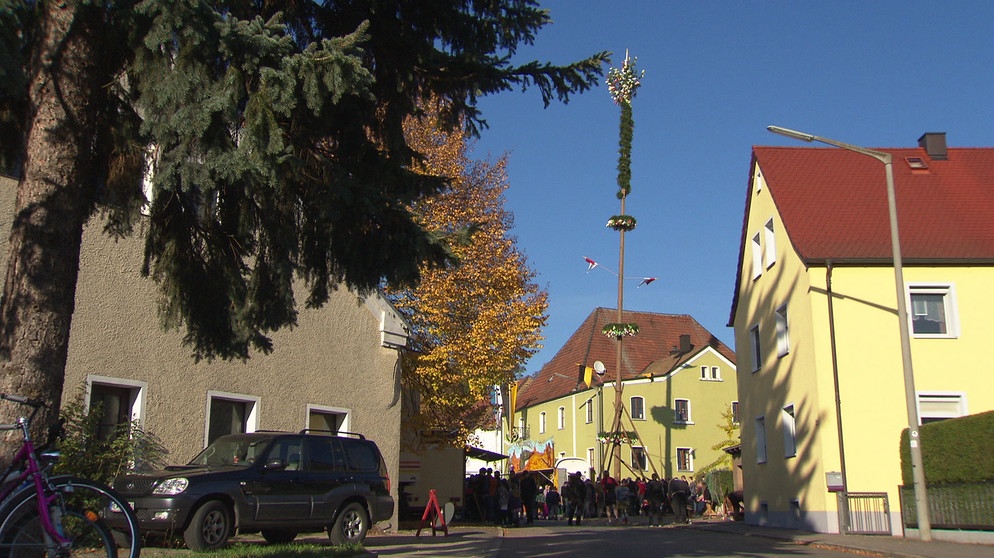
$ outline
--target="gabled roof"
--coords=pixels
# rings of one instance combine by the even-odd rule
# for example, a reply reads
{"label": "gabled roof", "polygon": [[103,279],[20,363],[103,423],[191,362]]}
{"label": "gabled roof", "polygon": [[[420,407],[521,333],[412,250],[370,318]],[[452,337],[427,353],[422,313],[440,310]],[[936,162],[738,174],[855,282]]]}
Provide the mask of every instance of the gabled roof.
{"label": "gabled roof", "polygon": [[[639,324],[640,333],[633,337],[624,337],[623,344],[622,380],[643,377],[649,367],[656,377],[671,372],[709,346],[731,362],[735,362],[735,353],[689,315],[663,314],[646,312],[624,311],[622,322]],[[519,384],[516,408],[520,409],[564,396],[573,392],[587,390],[586,386],[577,383],[579,365],[591,367],[595,361],[602,361],[608,370],[601,381],[610,382],[616,379],[616,340],[601,333],[604,325],[617,321],[617,309],[597,308],[585,320],[550,361],[544,365],[536,375]],[[689,335],[690,346],[688,351],[680,353],[681,335]],[[594,385],[600,382],[594,379]]]}
{"label": "gabled roof", "polygon": [[[805,265],[823,265],[829,260],[838,265],[891,265],[893,261],[884,164],[871,157],[835,147],[772,147],[754,146],[743,222],[736,282],[729,324],[734,322],[747,242],[747,229],[754,189],[753,172],[758,166],[779,213],[779,224]],[[902,259],[905,265],[994,264],[994,148],[949,148],[946,159],[931,159],[923,147],[911,148],[873,148],[892,155]],[[909,165],[909,158],[921,160],[924,165]]]}

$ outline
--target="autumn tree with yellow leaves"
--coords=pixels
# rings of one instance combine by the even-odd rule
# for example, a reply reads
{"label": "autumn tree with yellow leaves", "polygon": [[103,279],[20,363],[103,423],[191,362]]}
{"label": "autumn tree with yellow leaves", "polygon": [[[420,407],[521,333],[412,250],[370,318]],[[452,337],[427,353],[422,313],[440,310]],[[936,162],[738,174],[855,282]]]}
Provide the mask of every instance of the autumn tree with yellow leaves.
{"label": "autumn tree with yellow leaves", "polygon": [[541,346],[540,328],[546,323],[547,292],[535,283],[535,275],[510,233],[514,218],[504,205],[507,186],[506,155],[495,161],[472,160],[469,156],[470,143],[466,134],[459,131],[443,133],[433,124],[438,112],[421,119],[408,119],[405,130],[409,144],[424,156],[417,170],[425,174],[447,177],[451,184],[444,191],[418,200],[413,209],[423,227],[448,237],[450,248],[460,263],[446,267],[424,267],[419,286],[405,290],[388,290],[388,297],[413,325],[413,349],[404,360],[402,379],[406,393],[413,396],[413,413],[408,415],[416,432],[446,433],[446,439],[459,446],[469,440],[476,428],[493,424],[493,409],[489,402],[493,386],[514,382],[515,374]]}

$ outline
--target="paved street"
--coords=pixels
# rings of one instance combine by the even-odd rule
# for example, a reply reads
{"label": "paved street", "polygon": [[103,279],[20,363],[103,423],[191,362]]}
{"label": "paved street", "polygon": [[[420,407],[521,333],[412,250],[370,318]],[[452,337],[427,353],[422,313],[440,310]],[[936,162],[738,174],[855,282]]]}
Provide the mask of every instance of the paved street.
{"label": "paved street", "polygon": [[653,528],[642,526],[607,526],[604,520],[594,520],[578,528],[566,526],[564,522],[538,522],[533,526],[505,529],[489,526],[459,526],[451,528],[449,536],[432,536],[430,528],[416,538],[413,531],[370,536],[364,544],[371,556],[400,558],[407,557],[510,558],[592,558],[601,557],[624,558],[642,556],[693,557],[743,556],[758,557],[791,556],[866,556],[968,558],[994,555],[994,546],[934,541],[928,543],[900,537],[832,535],[749,526],[736,522],[701,522],[690,525]]}

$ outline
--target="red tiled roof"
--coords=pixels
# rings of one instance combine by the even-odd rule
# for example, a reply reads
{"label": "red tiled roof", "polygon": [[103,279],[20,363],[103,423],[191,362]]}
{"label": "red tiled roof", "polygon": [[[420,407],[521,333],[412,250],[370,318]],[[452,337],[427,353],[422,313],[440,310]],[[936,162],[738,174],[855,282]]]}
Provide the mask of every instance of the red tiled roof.
{"label": "red tiled roof", "polygon": [[[835,147],[770,147],[754,146],[737,270],[741,274],[745,254],[748,217],[753,196],[752,168],[758,165],[779,213],[780,223],[800,257],[806,264],[821,264],[830,258],[836,263],[889,264],[893,261],[884,164],[872,157]],[[874,148],[891,154],[903,264],[994,263],[994,148],[949,148],[945,160],[931,159],[922,147],[910,148]],[[728,325],[734,324],[741,279],[738,275]],[[906,162],[909,157],[921,158],[928,169],[914,169]]]}
{"label": "red tiled roof", "polygon": [[[868,156],[837,148],[753,147],[753,153],[779,211],[783,227],[801,258],[806,261],[892,260],[884,164]],[[921,148],[880,149],[893,155],[893,170],[903,262],[965,260],[994,262],[994,148],[948,148],[948,160],[931,160]],[[920,157],[927,163],[927,170],[913,170],[906,161],[906,157]]]}
{"label": "red tiled roof", "polygon": [[[633,337],[625,337],[623,342],[622,380],[633,379],[646,372],[649,366],[657,377],[674,369],[705,347],[711,346],[731,362],[735,362],[735,353],[702,326],[692,316],[631,311],[624,311],[622,322],[639,324],[640,333]],[[616,378],[616,340],[600,333],[604,325],[617,321],[617,309],[597,308],[591,313],[550,361],[543,366],[535,376],[519,383],[516,408],[520,409],[554,399],[576,391],[579,365],[592,367],[595,361],[602,361],[608,370],[603,379],[606,383]],[[673,354],[673,349],[680,347],[680,335],[689,335],[692,348],[689,353]],[[581,383],[580,390],[588,389]]]}

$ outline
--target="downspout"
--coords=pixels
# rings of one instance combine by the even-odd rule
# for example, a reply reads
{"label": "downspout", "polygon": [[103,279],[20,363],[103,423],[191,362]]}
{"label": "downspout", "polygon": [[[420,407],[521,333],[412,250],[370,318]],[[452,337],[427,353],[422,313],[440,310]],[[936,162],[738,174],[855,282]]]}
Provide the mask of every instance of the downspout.
{"label": "downspout", "polygon": [[842,482],[842,492],[839,501],[840,521],[840,532],[844,533],[848,527],[848,491],[842,413],[835,329],[834,304],[834,295],[832,287],[832,276],[833,270],[831,258],[826,263],[826,286],[828,302],[828,316],[829,322],[830,344],[834,387],[835,407],[837,418],[837,431]]}

